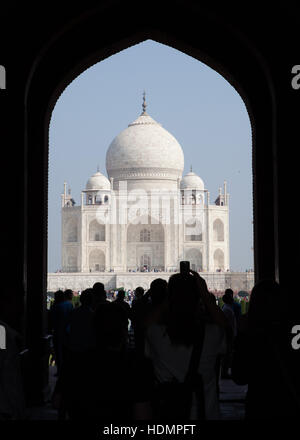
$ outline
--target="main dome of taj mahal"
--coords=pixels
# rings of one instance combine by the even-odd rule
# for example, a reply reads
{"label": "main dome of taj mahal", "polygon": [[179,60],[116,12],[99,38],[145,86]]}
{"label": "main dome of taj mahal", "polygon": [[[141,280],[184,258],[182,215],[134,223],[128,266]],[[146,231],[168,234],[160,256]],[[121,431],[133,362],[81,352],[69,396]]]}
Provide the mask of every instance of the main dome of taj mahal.
{"label": "main dome of taj mahal", "polygon": [[109,178],[120,179],[118,178],[137,179],[152,179],[156,176],[164,179],[175,180],[181,177],[184,166],[184,157],[182,149],[175,137],[171,134],[144,111],[140,116],[118,135],[113,140],[108,149],[106,156],[106,169]]}

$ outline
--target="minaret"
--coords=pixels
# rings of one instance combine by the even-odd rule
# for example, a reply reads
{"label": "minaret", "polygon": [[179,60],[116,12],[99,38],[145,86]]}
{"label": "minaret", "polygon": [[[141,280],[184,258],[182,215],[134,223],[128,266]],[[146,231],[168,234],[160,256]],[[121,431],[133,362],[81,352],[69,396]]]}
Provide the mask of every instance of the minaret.
{"label": "minaret", "polygon": [[227,186],[227,182],[228,181],[224,180],[224,204],[227,205],[228,205],[228,199]]}
{"label": "minaret", "polygon": [[62,195],[61,193],[61,206],[64,207],[66,203],[67,195],[67,182],[64,182],[64,191]]}
{"label": "minaret", "polygon": [[71,188],[69,187],[67,191],[67,182],[64,182],[64,192],[61,196],[62,202],[62,208],[67,207],[74,206],[75,203],[73,199],[72,200],[71,192]]}

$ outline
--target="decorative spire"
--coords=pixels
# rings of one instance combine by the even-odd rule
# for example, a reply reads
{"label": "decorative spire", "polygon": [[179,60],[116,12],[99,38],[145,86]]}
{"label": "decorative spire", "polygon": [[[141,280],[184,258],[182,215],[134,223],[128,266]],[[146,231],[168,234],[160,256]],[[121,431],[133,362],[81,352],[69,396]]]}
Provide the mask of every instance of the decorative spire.
{"label": "decorative spire", "polygon": [[146,107],[147,107],[145,95],[145,90],[143,94],[143,99],[142,110],[143,110],[142,114],[146,114]]}
{"label": "decorative spire", "polygon": [[190,167],[190,172],[192,172],[192,164]]}

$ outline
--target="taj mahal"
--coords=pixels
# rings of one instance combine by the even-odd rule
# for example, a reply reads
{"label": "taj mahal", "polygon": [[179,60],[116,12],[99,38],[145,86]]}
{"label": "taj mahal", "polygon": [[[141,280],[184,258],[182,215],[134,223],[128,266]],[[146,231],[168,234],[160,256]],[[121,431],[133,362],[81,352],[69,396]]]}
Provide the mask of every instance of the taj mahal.
{"label": "taj mahal", "polygon": [[168,279],[172,272],[178,271],[180,260],[189,260],[191,269],[201,272],[211,289],[220,290],[230,287],[234,289],[245,290],[253,287],[253,273],[230,273],[229,222],[229,197],[226,180],[219,189],[217,199],[211,203],[210,194],[203,181],[192,169],[183,177],[184,163],[183,149],[173,135],[147,113],[144,93],[141,115],[113,139],[106,152],[106,167],[107,177],[98,169],[88,180],[81,194],[81,204],[77,206],[65,181],[63,194],[61,195],[62,259],[60,273],[48,273],[48,291],[67,288],[82,290],[93,285],[97,281],[103,282],[106,289],[117,288],[133,289],[139,285],[147,289],[153,279],[158,277]]}

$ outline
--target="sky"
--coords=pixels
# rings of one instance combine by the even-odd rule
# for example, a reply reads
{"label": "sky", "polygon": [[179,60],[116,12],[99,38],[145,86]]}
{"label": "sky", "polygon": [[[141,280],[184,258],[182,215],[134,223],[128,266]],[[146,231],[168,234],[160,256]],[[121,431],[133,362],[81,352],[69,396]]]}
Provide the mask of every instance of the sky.
{"label": "sky", "polygon": [[53,272],[61,268],[61,197],[64,181],[68,183],[77,205],[81,203],[81,193],[89,177],[99,169],[106,177],[105,158],[107,149],[114,138],[141,114],[143,94],[145,89],[148,114],[158,122],[178,140],[184,152],[185,164],[183,175],[190,171],[191,163],[194,171],[200,176],[210,194],[210,204],[218,197],[218,189],[227,180],[227,190],[230,195],[229,208],[230,238],[230,269],[236,271],[244,271],[254,266],[253,259],[252,161],[251,128],[250,121],[244,102],[238,93],[220,74],[201,62],[171,47],[147,40],[110,57],[92,66],[76,78],[63,92],[54,107],[50,123],[49,140],[48,244],[48,271]]}

